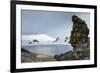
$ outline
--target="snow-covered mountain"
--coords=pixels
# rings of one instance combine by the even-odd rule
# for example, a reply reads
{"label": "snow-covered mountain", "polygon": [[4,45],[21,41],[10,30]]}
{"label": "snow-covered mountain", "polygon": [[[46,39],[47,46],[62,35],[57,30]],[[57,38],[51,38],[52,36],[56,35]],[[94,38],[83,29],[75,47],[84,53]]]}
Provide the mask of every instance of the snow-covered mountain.
{"label": "snow-covered mountain", "polygon": [[41,34],[37,35],[22,35],[22,39],[21,40],[22,42],[22,46],[28,45],[32,46],[30,45],[45,45],[50,44],[48,45],[52,44],[50,45],[55,44],[68,44],[69,45],[68,41],[65,42],[65,41],[59,38],[52,37],[48,35],[44,34]]}
{"label": "snow-covered mountain", "polygon": [[31,43],[35,43],[34,40],[39,42],[40,43],[51,42],[55,41],[56,38],[50,36],[45,34],[41,34],[37,35],[22,35],[22,44],[28,43],[26,44]]}

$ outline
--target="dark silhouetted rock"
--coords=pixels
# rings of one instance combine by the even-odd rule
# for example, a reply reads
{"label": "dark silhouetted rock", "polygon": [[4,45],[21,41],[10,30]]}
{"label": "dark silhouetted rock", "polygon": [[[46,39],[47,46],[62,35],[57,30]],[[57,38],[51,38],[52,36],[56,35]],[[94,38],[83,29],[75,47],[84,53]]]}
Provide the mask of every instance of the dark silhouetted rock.
{"label": "dark silhouetted rock", "polygon": [[70,51],[69,52],[59,55],[55,55],[54,58],[58,61],[71,60],[73,59],[73,54],[72,53],[74,52]]}
{"label": "dark silhouetted rock", "polygon": [[40,42],[37,40],[33,40],[33,42]]}
{"label": "dark silhouetted rock", "polygon": [[52,42],[56,42],[60,39],[58,38],[57,37],[55,41]]}
{"label": "dark silhouetted rock", "polygon": [[25,52],[30,53],[29,51],[23,48],[21,48],[21,52]]}
{"label": "dark silhouetted rock", "polygon": [[33,43],[31,42],[27,43],[29,44]]}
{"label": "dark silhouetted rock", "polygon": [[66,37],[64,42],[66,42],[68,39],[68,37]]}

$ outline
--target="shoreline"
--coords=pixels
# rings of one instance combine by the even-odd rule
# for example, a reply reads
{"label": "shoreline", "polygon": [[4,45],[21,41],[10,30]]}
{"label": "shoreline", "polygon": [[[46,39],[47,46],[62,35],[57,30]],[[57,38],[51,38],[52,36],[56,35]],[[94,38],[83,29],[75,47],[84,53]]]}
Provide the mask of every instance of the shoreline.
{"label": "shoreline", "polygon": [[72,45],[69,43],[64,42],[62,43],[39,43],[27,44],[22,45],[24,44],[21,45],[23,46],[36,46],[49,45]]}
{"label": "shoreline", "polygon": [[46,62],[51,61],[55,61],[57,60],[53,57],[55,56],[52,56],[40,53],[32,53],[24,49],[25,50],[21,52],[21,61],[22,63],[29,62]]}

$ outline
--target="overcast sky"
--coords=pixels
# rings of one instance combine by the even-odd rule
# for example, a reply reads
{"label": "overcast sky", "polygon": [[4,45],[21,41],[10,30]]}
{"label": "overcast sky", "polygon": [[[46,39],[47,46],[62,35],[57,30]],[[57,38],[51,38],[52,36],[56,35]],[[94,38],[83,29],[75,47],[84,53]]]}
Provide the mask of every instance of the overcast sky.
{"label": "overcast sky", "polygon": [[90,14],[88,13],[84,13],[80,12],[82,13],[76,12],[78,13],[74,12],[56,12],[46,11],[42,11],[26,10],[22,10],[21,13],[21,17],[22,31],[22,35],[31,35],[46,34],[56,38],[57,37],[62,38],[60,39],[65,39],[65,37],[69,37],[70,35],[70,31],[71,33],[73,23],[72,22],[72,15],[76,15],[82,19],[82,20],[86,21],[86,22],[89,28],[90,22]]}

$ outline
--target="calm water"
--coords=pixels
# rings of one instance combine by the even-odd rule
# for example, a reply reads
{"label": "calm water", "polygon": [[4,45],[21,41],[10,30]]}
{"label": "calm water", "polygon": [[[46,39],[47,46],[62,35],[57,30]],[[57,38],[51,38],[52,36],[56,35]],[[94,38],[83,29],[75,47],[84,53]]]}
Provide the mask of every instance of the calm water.
{"label": "calm water", "polygon": [[37,45],[27,46],[23,46],[21,47],[31,52],[37,53],[41,53],[49,55],[57,55],[65,53],[71,50],[72,50],[74,49],[70,46],[72,45],[67,45],[63,44],[65,45],[55,44],[57,45]]}

